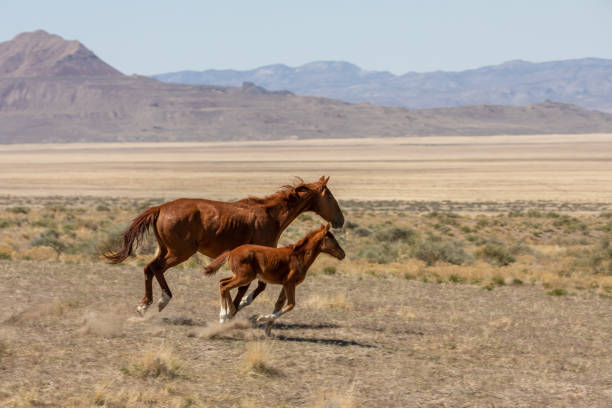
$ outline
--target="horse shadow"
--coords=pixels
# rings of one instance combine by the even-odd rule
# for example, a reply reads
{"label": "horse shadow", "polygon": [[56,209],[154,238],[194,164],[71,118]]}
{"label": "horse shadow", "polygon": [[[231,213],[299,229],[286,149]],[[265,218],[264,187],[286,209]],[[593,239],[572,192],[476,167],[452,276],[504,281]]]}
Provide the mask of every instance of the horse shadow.
{"label": "horse shadow", "polygon": [[365,348],[377,348],[377,346],[369,344],[359,342],[352,340],[337,339],[331,338],[316,338],[296,337],[292,337],[281,335],[273,335],[273,339],[283,341],[295,342],[300,343],[310,343],[327,345],[340,346],[340,347],[355,346]]}

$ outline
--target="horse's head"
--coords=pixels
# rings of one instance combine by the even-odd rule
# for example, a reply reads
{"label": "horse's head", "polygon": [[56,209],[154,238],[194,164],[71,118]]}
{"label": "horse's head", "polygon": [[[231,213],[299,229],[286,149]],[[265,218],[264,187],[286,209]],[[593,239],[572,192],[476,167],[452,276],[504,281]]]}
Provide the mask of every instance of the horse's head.
{"label": "horse's head", "polygon": [[321,245],[321,251],[330,255],[340,260],[345,259],[345,253],[333,235],[330,230],[330,225],[329,223],[325,226],[321,226],[322,229],[321,232],[323,235]]}
{"label": "horse's head", "polygon": [[311,196],[311,200],[309,210],[313,211],[329,222],[331,222],[333,227],[336,228],[342,227],[344,223],[344,217],[338,203],[327,186],[330,177],[321,177],[317,182],[301,185],[299,188],[310,190]]}

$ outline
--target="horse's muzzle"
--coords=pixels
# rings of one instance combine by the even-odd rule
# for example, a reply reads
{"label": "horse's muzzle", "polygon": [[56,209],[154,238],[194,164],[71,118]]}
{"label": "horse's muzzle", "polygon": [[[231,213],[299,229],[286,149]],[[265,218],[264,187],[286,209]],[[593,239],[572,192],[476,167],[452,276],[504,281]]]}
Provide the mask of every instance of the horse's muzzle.
{"label": "horse's muzzle", "polygon": [[333,219],[332,222],[332,227],[335,228],[340,228],[343,226],[344,222],[344,218],[341,214],[340,216]]}

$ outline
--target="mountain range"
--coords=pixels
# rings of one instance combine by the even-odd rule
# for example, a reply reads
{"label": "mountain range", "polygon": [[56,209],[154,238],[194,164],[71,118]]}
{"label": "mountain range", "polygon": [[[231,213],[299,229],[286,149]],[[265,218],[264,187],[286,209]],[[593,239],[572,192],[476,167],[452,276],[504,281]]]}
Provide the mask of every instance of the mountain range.
{"label": "mountain range", "polygon": [[385,106],[399,106],[412,109],[490,104],[518,106],[550,100],[578,105],[585,108],[612,112],[612,60],[591,58],[535,63],[520,60],[510,61],[502,64],[458,72],[446,72],[442,71],[422,73],[411,72],[401,75],[383,71],[368,71],[347,62],[339,61],[322,61],[309,63],[298,67],[291,67],[280,64],[264,66],[256,69],[243,71],[227,70],[184,71],[154,75],[153,77],[165,82],[191,84],[211,84],[229,86],[239,86],[245,80],[271,90],[288,90],[300,95],[312,95],[338,99],[353,103],[367,102]]}
{"label": "mountain range", "polygon": [[0,44],[0,143],[162,141],[259,140],[294,138],[393,137],[403,136],[580,133],[612,132],[612,115],[562,103],[548,102],[517,107],[488,105],[412,110],[399,107],[383,107],[367,103],[353,104],[335,99],[298,95],[286,90],[269,91],[250,82],[241,83],[238,87],[214,85],[188,85],[164,83],[155,79],[136,75],[126,76],[103,61],[78,41],[67,41],[58,36],[41,30],[18,35],[13,39]]}

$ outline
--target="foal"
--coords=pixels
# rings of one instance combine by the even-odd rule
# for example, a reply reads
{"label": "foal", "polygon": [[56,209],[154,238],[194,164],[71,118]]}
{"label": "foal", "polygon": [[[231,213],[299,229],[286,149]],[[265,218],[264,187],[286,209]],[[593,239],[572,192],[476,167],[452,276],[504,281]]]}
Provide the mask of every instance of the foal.
{"label": "foal", "polygon": [[[257,322],[267,322],[266,335],[270,335],[272,324],[276,319],[294,308],[295,304],[295,287],[305,279],[307,271],[318,255],[322,252],[329,254],[341,260],[346,255],[330,231],[330,223],[310,232],[302,239],[295,244],[277,248],[246,244],[225,252],[205,267],[204,272],[208,277],[213,274],[229,259],[229,263],[233,276],[220,279],[220,295],[221,299],[220,320],[221,324],[234,316],[237,311],[230,294],[230,289],[247,285],[254,279],[258,279],[268,283],[284,285],[275,306],[274,312],[259,317]],[[288,304],[283,308],[286,300]]]}

